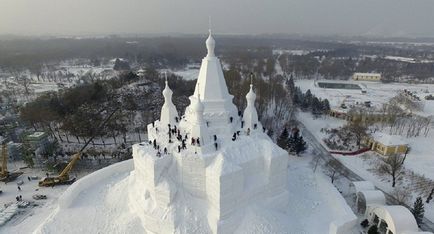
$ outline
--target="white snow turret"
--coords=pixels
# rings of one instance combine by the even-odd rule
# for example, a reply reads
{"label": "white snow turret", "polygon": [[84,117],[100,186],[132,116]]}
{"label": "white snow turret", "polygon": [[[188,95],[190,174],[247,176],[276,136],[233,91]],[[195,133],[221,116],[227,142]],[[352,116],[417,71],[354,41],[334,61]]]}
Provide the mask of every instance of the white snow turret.
{"label": "white snow turret", "polygon": [[204,105],[202,103],[200,99],[200,94],[198,94],[196,98],[192,104],[191,109],[193,112],[194,113],[192,121],[194,123],[200,124],[204,123],[203,116],[204,109]]}
{"label": "white snow turret", "polygon": [[167,126],[169,124],[174,125],[176,122],[176,118],[178,117],[178,113],[175,106],[172,102],[172,97],[173,91],[169,88],[167,78],[167,74],[166,76],[165,87],[162,93],[164,97],[165,101],[162,107],[161,112],[160,121],[163,126]]}
{"label": "white snow turret", "polygon": [[244,111],[243,117],[244,121],[244,128],[246,129],[250,128],[250,130],[252,130],[259,127],[260,124],[258,120],[258,117],[256,109],[254,105],[256,99],[256,95],[253,90],[253,84],[250,84],[250,91],[246,94],[247,105]]}
{"label": "white snow turret", "polygon": [[199,93],[196,97],[189,99],[192,101],[191,106],[191,112],[192,112],[190,121],[191,125],[191,137],[197,139],[195,140],[200,139],[200,144],[201,146],[208,143],[209,135],[209,133],[203,117],[204,111],[204,106],[201,101]]}

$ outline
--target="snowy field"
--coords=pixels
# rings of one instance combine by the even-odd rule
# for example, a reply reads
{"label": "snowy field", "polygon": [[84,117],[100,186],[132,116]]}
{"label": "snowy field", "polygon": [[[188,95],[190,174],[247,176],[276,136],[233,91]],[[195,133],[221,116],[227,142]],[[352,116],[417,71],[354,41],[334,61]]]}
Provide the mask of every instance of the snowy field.
{"label": "snowy field", "polygon": [[[323,99],[327,98],[330,102],[331,107],[339,107],[344,101],[346,104],[357,103],[363,103],[366,101],[371,101],[373,106],[380,107],[385,103],[398,94],[398,91],[406,89],[414,93],[419,96],[425,96],[431,93],[434,93],[434,84],[417,84],[395,83],[384,84],[379,82],[357,81],[350,83],[359,84],[366,92],[364,95],[360,90],[338,89],[327,89],[318,87],[314,80],[296,80],[295,85],[299,87],[304,92],[310,89],[313,94],[318,97]],[[428,105],[426,111],[428,115],[434,114],[434,104],[428,101]],[[335,81],[338,82],[349,82],[347,81]]]}
{"label": "snowy field", "polygon": [[199,65],[197,64],[190,64],[185,67],[186,68],[180,69],[160,69],[159,72],[163,73],[165,72],[172,73],[178,76],[180,76],[185,80],[195,80],[198,78],[199,72]]}
{"label": "snowy field", "polygon": [[[39,233],[144,233],[140,221],[129,213],[127,206],[126,192],[129,178],[129,172],[133,167],[133,161],[129,160],[108,167],[87,176],[73,184],[60,198],[49,205],[43,207],[37,212],[23,220],[9,224],[0,229],[0,233],[28,233],[34,230]],[[313,173],[310,162],[312,158],[307,155],[303,157],[290,157],[288,172],[288,182],[290,201],[288,206],[283,208],[283,212],[269,212],[255,206],[246,211],[246,215],[237,233],[310,233],[315,234],[328,233],[330,223],[337,219],[353,215],[351,211],[340,194],[324,175],[320,172]]]}
{"label": "snowy field", "polygon": [[[325,89],[315,86],[313,80],[297,80],[296,85],[300,87],[303,91],[310,89],[313,94],[321,98],[327,98],[330,102],[332,108],[340,105],[345,99],[347,103],[351,101],[358,102],[370,101],[376,106],[380,106],[396,95],[399,90],[407,89],[415,93],[421,97],[434,92],[434,85],[410,84],[396,83],[388,84],[384,84],[373,82],[354,82],[360,83],[366,87],[367,93],[363,94],[358,90]],[[423,136],[405,138],[411,149],[406,163],[406,167],[421,175],[424,175],[429,178],[434,180],[434,156],[432,153],[434,150],[434,144],[431,143],[434,138],[434,132],[432,128],[427,137]],[[306,126],[320,141],[326,136],[320,132],[320,128],[334,128],[342,126],[347,122],[345,121],[331,117],[323,117],[315,120],[309,113],[299,113],[299,120],[303,122]],[[425,101],[425,108],[422,114],[426,116],[434,115],[434,101]],[[430,127],[433,128],[433,122]]]}

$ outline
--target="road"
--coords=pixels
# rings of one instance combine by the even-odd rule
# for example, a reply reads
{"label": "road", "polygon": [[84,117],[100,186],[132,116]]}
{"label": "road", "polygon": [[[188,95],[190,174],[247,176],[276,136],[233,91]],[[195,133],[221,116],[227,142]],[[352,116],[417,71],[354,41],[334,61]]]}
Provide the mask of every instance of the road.
{"label": "road", "polygon": [[[306,141],[308,141],[312,147],[314,147],[317,152],[317,155],[321,157],[326,163],[331,160],[335,163],[327,164],[334,167],[333,170],[337,171],[341,175],[345,177],[349,180],[353,182],[354,181],[363,181],[364,179],[352,171],[338,160],[329,153],[329,152],[316,138],[300,121],[298,125],[302,133],[302,135]],[[434,223],[424,217],[423,222],[420,227],[421,230],[426,231],[434,232]],[[385,194],[386,200],[386,204],[391,205],[400,205],[394,197],[388,193],[377,187],[375,188],[381,191]],[[405,205],[409,210],[410,206]]]}

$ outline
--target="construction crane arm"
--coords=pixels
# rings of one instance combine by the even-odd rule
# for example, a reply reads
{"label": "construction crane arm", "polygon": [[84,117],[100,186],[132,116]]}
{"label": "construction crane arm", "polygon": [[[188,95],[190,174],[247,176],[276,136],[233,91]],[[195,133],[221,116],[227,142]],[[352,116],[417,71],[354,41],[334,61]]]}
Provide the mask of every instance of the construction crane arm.
{"label": "construction crane arm", "polygon": [[101,125],[97,128],[97,132],[93,134],[93,136],[89,139],[88,140],[80,150],[75,154],[74,155],[71,160],[68,164],[62,171],[59,175],[59,177],[63,177],[67,176],[70,171],[71,171],[75,164],[80,158],[83,151],[89,144],[94,138],[97,134],[96,133],[100,131],[107,123],[115,113],[118,109],[117,107],[105,120],[104,122],[100,124]]}
{"label": "construction crane arm", "polygon": [[6,175],[7,173],[7,147],[6,143],[3,143],[2,146],[2,164],[0,172],[0,176]]}

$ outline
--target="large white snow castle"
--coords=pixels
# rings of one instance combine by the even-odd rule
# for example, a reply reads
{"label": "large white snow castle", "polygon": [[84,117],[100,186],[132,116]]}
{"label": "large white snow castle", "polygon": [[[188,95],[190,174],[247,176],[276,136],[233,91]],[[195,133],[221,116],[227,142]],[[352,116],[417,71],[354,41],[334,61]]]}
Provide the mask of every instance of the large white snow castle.
{"label": "large white snow castle", "polygon": [[[233,96],[229,94],[220,63],[214,52],[215,42],[211,33],[206,41],[207,55],[203,58],[194,94],[190,98],[190,104],[186,109],[184,117],[179,115],[172,101],[172,93],[166,78],[166,86],[163,92],[165,102],[162,107],[160,119],[147,126],[149,142],[133,145],[134,170],[129,180],[128,201],[129,207],[141,220],[146,230],[157,233],[172,233],[176,232],[191,233],[232,233],[237,229],[248,208],[254,204],[263,204],[268,208],[284,207],[288,200],[287,181],[287,173],[288,157],[287,152],[276,146],[265,133],[257,115],[254,103],[256,98],[252,84],[246,96],[247,106],[244,111],[239,111],[232,102]],[[207,220],[207,223],[199,223],[199,220]],[[198,220],[187,220],[197,216]]]}

